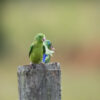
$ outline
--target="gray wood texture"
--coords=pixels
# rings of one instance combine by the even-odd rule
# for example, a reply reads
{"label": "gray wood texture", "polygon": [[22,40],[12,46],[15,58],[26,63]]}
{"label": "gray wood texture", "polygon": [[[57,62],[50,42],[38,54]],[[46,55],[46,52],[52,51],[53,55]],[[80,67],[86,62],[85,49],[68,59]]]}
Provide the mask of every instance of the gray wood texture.
{"label": "gray wood texture", "polygon": [[18,80],[19,96],[19,100],[61,100],[61,75],[60,64],[58,63],[52,63],[46,64],[40,63],[42,64],[37,64],[29,65],[19,66],[18,69]]}

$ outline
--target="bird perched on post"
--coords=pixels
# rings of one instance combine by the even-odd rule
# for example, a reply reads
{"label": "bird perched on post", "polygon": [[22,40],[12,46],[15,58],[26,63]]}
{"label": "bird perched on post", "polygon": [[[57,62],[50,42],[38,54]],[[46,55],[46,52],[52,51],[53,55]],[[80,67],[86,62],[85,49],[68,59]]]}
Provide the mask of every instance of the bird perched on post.
{"label": "bird perched on post", "polygon": [[29,57],[32,64],[33,63],[38,64],[42,62],[43,56],[43,52],[46,52],[42,50],[46,50],[44,49],[43,48],[43,41],[45,41],[45,35],[42,33],[40,33],[36,35],[34,39],[36,40],[31,44],[29,53]]}
{"label": "bird perched on post", "polygon": [[44,46],[44,50],[45,48],[44,52],[45,51],[43,55],[43,62],[45,63],[49,63],[52,55],[54,53],[54,49],[50,40],[45,40],[43,44]]}

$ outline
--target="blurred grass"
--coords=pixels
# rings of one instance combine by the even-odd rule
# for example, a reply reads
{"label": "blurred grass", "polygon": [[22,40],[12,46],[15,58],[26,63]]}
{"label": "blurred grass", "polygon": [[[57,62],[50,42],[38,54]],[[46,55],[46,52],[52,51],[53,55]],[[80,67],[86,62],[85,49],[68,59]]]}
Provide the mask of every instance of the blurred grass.
{"label": "blurred grass", "polygon": [[99,11],[100,9],[100,3],[95,1],[95,2],[89,1],[91,2],[35,2],[26,2],[22,1],[24,2],[6,2],[2,3],[1,12],[2,12],[2,16],[0,20],[2,21],[1,28],[3,33],[5,37],[4,42],[4,46],[5,46],[2,53],[4,57],[0,57],[0,100],[18,100],[17,77],[16,72],[17,74],[17,66],[25,64],[29,64],[28,54],[29,48],[30,45],[33,40],[35,34],[39,32],[41,32],[45,33],[48,39],[52,40],[53,44],[56,49],[56,53],[52,59],[52,62],[57,61],[61,63],[62,71],[62,100],[100,100],[100,94],[99,96],[100,90],[100,55],[100,15]]}

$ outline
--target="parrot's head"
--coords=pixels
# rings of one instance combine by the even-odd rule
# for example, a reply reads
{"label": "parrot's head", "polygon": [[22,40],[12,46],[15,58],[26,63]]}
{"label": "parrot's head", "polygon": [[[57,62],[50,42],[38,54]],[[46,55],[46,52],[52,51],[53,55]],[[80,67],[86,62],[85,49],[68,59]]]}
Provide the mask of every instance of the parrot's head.
{"label": "parrot's head", "polygon": [[45,43],[48,48],[49,49],[54,51],[55,49],[55,47],[54,49],[50,40],[46,40],[44,41]]}
{"label": "parrot's head", "polygon": [[46,34],[40,33],[36,35],[35,40],[39,42],[42,42],[46,40],[45,35]]}

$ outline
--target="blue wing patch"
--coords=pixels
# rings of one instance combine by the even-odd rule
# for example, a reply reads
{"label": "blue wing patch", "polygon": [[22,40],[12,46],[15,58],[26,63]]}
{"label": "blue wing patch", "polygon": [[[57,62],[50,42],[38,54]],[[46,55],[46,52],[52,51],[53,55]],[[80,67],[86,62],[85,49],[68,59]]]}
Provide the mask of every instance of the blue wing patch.
{"label": "blue wing patch", "polygon": [[43,61],[45,64],[46,57],[49,55],[45,54],[43,56]]}

